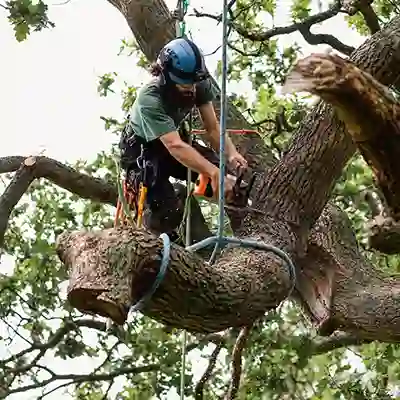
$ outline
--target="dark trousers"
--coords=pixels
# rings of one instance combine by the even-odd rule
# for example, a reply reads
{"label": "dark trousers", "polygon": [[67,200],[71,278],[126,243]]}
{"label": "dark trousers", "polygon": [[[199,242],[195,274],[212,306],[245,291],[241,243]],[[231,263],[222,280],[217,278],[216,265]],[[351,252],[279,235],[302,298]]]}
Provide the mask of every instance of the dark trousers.
{"label": "dark trousers", "polygon": [[[170,234],[179,226],[183,218],[184,206],[184,201],[178,197],[178,195],[169,179],[171,177],[183,181],[187,180],[188,169],[172,156],[160,140],[156,140],[145,150],[143,155],[145,161],[150,161],[152,168],[147,171],[148,189],[145,207],[144,218],[144,223],[147,228],[158,234],[162,232]],[[125,170],[128,183],[137,189],[140,182],[141,171],[138,165],[137,161],[141,153],[141,140],[134,137],[127,139],[122,138],[120,143],[121,155],[121,167]],[[211,149],[193,141],[192,145],[202,156],[215,165],[219,167],[219,156]],[[196,172],[192,171],[192,182],[195,182],[198,176]]]}

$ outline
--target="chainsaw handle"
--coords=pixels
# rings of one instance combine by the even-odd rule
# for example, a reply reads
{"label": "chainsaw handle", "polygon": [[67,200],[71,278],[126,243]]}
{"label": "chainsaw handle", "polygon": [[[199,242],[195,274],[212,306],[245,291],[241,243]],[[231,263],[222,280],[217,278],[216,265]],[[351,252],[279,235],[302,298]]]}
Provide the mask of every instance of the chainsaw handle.
{"label": "chainsaw handle", "polygon": [[201,174],[200,173],[195,183],[195,186],[193,194],[199,196],[210,198],[213,196],[213,192],[211,184],[211,178],[205,175]]}

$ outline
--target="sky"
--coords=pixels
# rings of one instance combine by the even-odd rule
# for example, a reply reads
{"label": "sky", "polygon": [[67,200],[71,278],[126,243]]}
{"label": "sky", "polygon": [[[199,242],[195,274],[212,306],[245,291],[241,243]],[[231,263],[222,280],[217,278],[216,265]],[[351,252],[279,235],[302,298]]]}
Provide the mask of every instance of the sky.
{"label": "sky", "polygon": [[[0,47],[2,55],[0,69],[3,80],[0,93],[2,127],[0,156],[42,154],[64,162],[73,162],[79,159],[93,160],[99,151],[107,150],[118,139],[106,130],[100,116],[111,116],[119,118],[123,115],[120,109],[121,99],[118,94],[110,97],[100,97],[97,92],[98,76],[110,72],[118,72],[120,78],[131,84],[139,85],[149,78],[135,67],[135,60],[118,54],[122,38],[131,38],[132,34],[122,15],[105,0],[66,1],[49,2],[51,20],[57,24],[55,28],[31,34],[26,42],[19,43],[15,40],[12,28],[7,20],[5,11],[0,7]],[[188,17],[188,23],[194,39],[205,54],[212,53],[221,41],[221,32],[214,21]],[[329,32],[350,45],[358,46],[365,40],[347,27],[342,17],[336,17],[316,28],[312,28],[314,32]],[[219,13],[223,2],[211,2],[204,8],[205,0],[192,0],[190,6],[212,13]],[[275,25],[287,25],[289,0],[279,2]],[[297,33],[282,37],[281,42],[287,44],[296,39],[303,47],[304,56],[312,50]],[[74,371],[83,369],[89,371],[93,365],[88,359],[84,366],[81,362],[68,362],[68,369]],[[11,273],[13,266],[12,260],[4,257],[0,262],[0,273]],[[209,70],[214,71],[220,55],[219,51],[212,56],[205,57]],[[9,400],[21,400],[36,399],[36,394],[12,396]],[[248,87],[228,84],[228,90],[247,91]],[[202,374],[205,364],[199,361],[196,370],[198,374]],[[48,399],[71,399],[58,393]],[[313,46],[312,51],[323,51],[327,46]],[[172,10],[177,4],[170,0],[166,3]],[[177,398],[171,394],[167,400],[173,400]]]}

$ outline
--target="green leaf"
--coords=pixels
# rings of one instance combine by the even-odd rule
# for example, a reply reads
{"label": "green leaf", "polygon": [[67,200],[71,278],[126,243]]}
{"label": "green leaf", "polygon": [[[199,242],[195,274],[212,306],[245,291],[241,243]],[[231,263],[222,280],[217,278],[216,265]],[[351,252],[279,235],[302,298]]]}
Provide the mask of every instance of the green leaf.
{"label": "green leaf", "polygon": [[30,31],[30,29],[27,23],[23,22],[16,24],[14,29],[15,31],[15,36],[18,42],[22,42],[22,41],[26,40],[27,37]]}

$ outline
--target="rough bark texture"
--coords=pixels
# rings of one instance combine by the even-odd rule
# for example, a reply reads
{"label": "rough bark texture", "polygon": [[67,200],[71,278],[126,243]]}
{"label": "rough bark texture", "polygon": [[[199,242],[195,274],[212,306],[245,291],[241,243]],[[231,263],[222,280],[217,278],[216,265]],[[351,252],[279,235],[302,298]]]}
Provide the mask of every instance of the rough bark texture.
{"label": "rough bark texture", "polygon": [[[327,208],[321,216],[334,184],[348,159],[355,153],[356,146],[330,107],[321,102],[306,119],[294,137],[287,153],[268,174],[265,163],[261,168],[266,173],[258,179],[262,190],[253,194],[254,206],[263,210],[265,215],[247,215],[234,234],[239,237],[250,237],[272,243],[285,250],[298,262],[297,295],[323,333],[328,334],[338,328],[350,330],[370,338],[397,339],[398,328],[394,320],[396,316],[396,290],[386,290],[396,287],[396,281],[385,280],[359,253],[355,244],[349,250],[348,235],[342,225],[345,218],[341,216],[341,222],[333,223],[332,209]],[[162,284],[144,313],[170,324],[190,330],[202,329],[208,331],[225,327],[228,323],[238,327],[278,304],[287,295],[288,276],[282,262],[270,254],[238,249],[228,249],[216,265],[210,266],[196,262],[190,266],[174,261],[169,269],[178,268]],[[91,292],[109,290],[104,277],[108,274],[117,273],[119,262],[112,258],[113,253],[132,261],[135,253],[128,250],[139,249],[137,233],[130,231],[122,234],[127,243],[123,246],[116,239],[116,230],[110,230],[105,233],[92,233],[64,234],[59,241],[59,256],[76,272],[70,286],[70,299],[84,307],[83,301],[72,299],[72,292],[87,291],[92,299]],[[395,84],[400,72],[400,18],[396,18],[386,27],[363,44],[351,57],[355,64],[368,71],[385,85]],[[168,38],[167,29],[148,10],[159,2],[150,3],[149,9],[131,0],[130,3],[113,2],[124,14],[134,32],[145,22],[150,26],[156,21],[159,30],[148,41],[141,30],[142,42],[152,43],[153,56]],[[219,321],[210,321],[206,314],[189,317],[190,312],[182,301],[174,303],[177,308],[162,303],[162,296],[174,289],[174,295],[182,299],[191,283],[200,282],[211,288],[217,275],[219,284],[214,290],[221,295],[211,301],[193,295],[194,310],[206,312],[211,305],[224,314]],[[119,295],[118,303],[125,305],[136,298],[145,285],[140,282],[156,268],[156,264],[143,265],[136,261],[130,263],[130,276],[136,276],[131,294],[127,283]],[[250,144],[249,148],[258,150],[247,155],[257,162],[262,160],[264,150]],[[313,232],[314,238],[307,251],[307,243],[310,230],[318,219]],[[188,274],[179,282],[182,286],[171,286],[179,273]],[[244,143],[250,142],[255,138],[245,134],[239,147]],[[210,294],[210,290],[204,288],[197,293]],[[234,301],[235,309],[227,307],[229,301]],[[98,248],[94,247],[100,236],[102,243]],[[103,245],[107,234],[110,238],[108,245]],[[374,316],[372,323],[365,320]],[[389,311],[385,314],[380,311],[384,308]],[[204,309],[199,303],[205,300]],[[101,308],[97,302],[96,313]],[[156,38],[161,41],[156,47]],[[91,273],[99,276],[90,278]],[[160,6],[163,14],[166,9]]]}
{"label": "rough bark texture", "polygon": [[382,215],[377,215],[369,224],[369,243],[370,247],[379,251],[386,254],[396,254],[400,253],[400,224],[391,217],[385,217]]}
{"label": "rough bark texture", "polygon": [[354,234],[345,214],[336,208],[328,206],[321,215],[324,224],[319,224],[320,228],[311,234],[308,256],[298,262],[302,271],[300,282],[302,293],[308,293],[308,299],[313,299],[309,310],[316,321],[321,321],[319,326],[321,335],[328,335],[337,330],[342,330],[367,340],[377,340],[397,343],[400,339],[399,308],[400,297],[398,288],[400,283],[399,279],[388,277],[375,268],[370,262],[363,257],[358,248]]}
{"label": "rough bark texture", "polygon": [[[169,325],[184,328],[192,332],[217,332],[233,326],[239,327],[248,324],[263,315],[266,309],[275,307],[285,296],[284,288],[289,286],[285,270],[280,274],[280,258],[262,251],[243,251],[237,248],[229,251],[229,260],[222,256],[215,265],[209,265],[201,258],[195,254],[186,252],[183,248],[172,244],[170,262],[166,275],[156,293],[142,311],[146,315]],[[71,284],[68,291],[68,297],[71,304],[82,311],[95,313],[112,318],[116,322],[122,324],[125,320],[130,306],[136,303],[152,285],[159,269],[163,246],[162,241],[144,230],[137,230],[133,228],[116,228],[93,233],[79,232],[61,235],[58,240],[58,251],[63,262],[71,271]]]}

